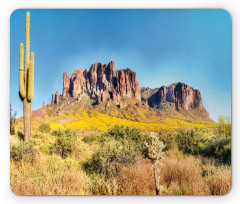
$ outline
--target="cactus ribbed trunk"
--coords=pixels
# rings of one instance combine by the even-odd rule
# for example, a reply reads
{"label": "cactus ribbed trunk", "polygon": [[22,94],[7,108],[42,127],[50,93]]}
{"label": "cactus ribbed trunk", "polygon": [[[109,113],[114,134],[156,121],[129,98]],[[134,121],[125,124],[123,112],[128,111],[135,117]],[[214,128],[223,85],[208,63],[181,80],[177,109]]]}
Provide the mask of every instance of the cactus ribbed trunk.
{"label": "cactus ribbed trunk", "polygon": [[27,102],[26,98],[25,100],[24,98],[23,105],[23,109],[24,125],[24,142],[28,142],[30,140],[31,130],[31,103]]}
{"label": "cactus ribbed trunk", "polygon": [[23,59],[24,53],[23,46],[24,46],[21,42],[20,46],[19,61],[19,94],[20,98],[23,102],[23,108],[24,128],[24,142],[28,142],[30,140],[31,132],[31,103],[33,99],[34,93],[34,54],[32,51],[30,57],[30,15],[28,11],[26,15],[25,37],[25,65],[23,69]]}

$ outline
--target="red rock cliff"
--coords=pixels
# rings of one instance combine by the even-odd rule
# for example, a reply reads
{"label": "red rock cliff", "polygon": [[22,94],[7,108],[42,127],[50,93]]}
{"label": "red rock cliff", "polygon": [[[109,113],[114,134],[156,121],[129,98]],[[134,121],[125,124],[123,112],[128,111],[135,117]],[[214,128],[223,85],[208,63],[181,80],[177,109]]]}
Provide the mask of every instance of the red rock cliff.
{"label": "red rock cliff", "polygon": [[143,100],[147,100],[150,107],[158,107],[162,103],[169,102],[175,104],[175,109],[177,110],[186,109],[184,110],[192,109],[196,109],[201,111],[205,113],[208,115],[207,111],[204,109],[201,96],[200,91],[194,89],[186,84],[179,82],[180,83],[173,84],[169,86],[163,86],[156,91],[156,89],[153,90],[148,88],[141,88],[142,96],[146,96],[147,97],[141,99]]}
{"label": "red rock cliff", "polygon": [[72,97],[78,99],[84,94],[88,94],[92,98],[102,102],[111,99],[115,101],[120,101],[121,98],[126,97],[133,97],[141,101],[141,96],[139,84],[136,77],[136,73],[129,69],[125,69],[115,70],[115,64],[112,60],[108,65],[97,62],[97,63],[92,64],[89,70],[87,69],[83,70],[82,68],[75,70],[71,77],[68,76],[66,72],[63,75],[63,98],[68,97],[66,96]]}

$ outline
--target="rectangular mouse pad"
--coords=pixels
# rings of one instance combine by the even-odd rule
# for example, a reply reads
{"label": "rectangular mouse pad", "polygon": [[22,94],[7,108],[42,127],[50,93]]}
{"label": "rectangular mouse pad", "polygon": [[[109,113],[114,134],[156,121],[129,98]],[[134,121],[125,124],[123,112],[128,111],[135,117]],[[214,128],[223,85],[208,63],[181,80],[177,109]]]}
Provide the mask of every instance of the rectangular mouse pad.
{"label": "rectangular mouse pad", "polygon": [[10,185],[13,192],[18,195],[223,195],[229,193],[231,186],[231,16],[226,10],[220,9],[48,9],[19,9],[12,13],[10,19],[10,170]]}

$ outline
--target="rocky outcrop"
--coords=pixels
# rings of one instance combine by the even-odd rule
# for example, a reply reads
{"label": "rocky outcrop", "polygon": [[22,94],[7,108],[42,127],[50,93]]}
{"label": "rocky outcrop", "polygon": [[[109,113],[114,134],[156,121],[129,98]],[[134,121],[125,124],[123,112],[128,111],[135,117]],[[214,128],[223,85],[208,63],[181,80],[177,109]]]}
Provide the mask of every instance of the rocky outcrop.
{"label": "rocky outcrop", "polygon": [[55,95],[55,104],[58,104],[60,102],[60,98],[61,96],[59,92],[58,93],[58,89]]}
{"label": "rocky outcrop", "polygon": [[119,106],[120,109],[122,109],[126,107],[127,105],[128,104],[122,101],[120,101]]}
{"label": "rocky outcrop", "polygon": [[141,90],[142,96],[142,100],[147,100],[150,107],[155,107],[159,108],[163,102],[164,103],[169,102],[171,107],[174,108],[179,111],[180,110],[185,109],[183,110],[195,109],[203,112],[208,115],[207,111],[204,109],[200,92],[199,91],[194,89],[186,84],[180,82],[178,83],[172,84],[169,86],[163,86],[156,91],[157,90],[154,91],[149,88],[142,88]]}
{"label": "rocky outcrop", "polygon": [[82,68],[75,70],[70,79],[66,72],[64,72],[63,77],[63,98],[70,96],[74,98],[79,100],[82,94],[88,94],[92,99],[96,99],[100,102],[104,102],[110,100],[116,101],[120,102],[120,99],[125,97],[134,98],[141,100],[141,96],[139,84],[136,77],[136,73],[129,69],[125,69],[115,70],[115,64],[112,60],[109,64],[103,64],[98,62],[91,65],[90,69],[83,70]]}
{"label": "rocky outcrop", "polygon": [[52,94],[51,106],[52,104],[53,106],[55,102],[54,99],[54,94]]}
{"label": "rocky outcrop", "polygon": [[154,94],[160,89],[158,88],[152,89],[148,87],[142,87],[141,90],[141,100],[143,101],[147,101],[148,98]]}
{"label": "rocky outcrop", "polygon": [[55,95],[52,96],[52,104],[58,104],[62,98],[68,100],[73,98],[80,102],[89,103],[89,99],[94,99],[97,103],[101,103],[105,102],[106,107],[113,102],[116,106],[117,104],[121,109],[127,106],[120,100],[123,98],[136,98],[139,102],[135,104],[138,107],[142,107],[151,110],[156,108],[162,111],[158,113],[159,116],[163,116],[163,112],[167,109],[169,115],[175,111],[188,110],[192,109],[201,111],[201,115],[208,117],[208,112],[204,109],[200,92],[183,83],[176,83],[169,86],[163,86],[160,88],[153,89],[149,88],[140,88],[137,80],[136,73],[129,69],[130,68],[117,70],[115,68],[115,64],[112,60],[109,64],[104,64],[97,62],[91,65],[90,70],[80,68],[75,70],[70,78],[66,72],[63,73],[63,88],[62,95],[57,91]]}
{"label": "rocky outcrop", "polygon": [[64,72],[63,77],[63,98],[66,98],[69,94],[70,82],[70,78],[66,72]]}
{"label": "rocky outcrop", "polygon": [[39,118],[46,117],[47,113],[46,115],[46,110],[42,108],[41,109],[35,110],[34,109],[31,113],[31,117],[35,117]]}

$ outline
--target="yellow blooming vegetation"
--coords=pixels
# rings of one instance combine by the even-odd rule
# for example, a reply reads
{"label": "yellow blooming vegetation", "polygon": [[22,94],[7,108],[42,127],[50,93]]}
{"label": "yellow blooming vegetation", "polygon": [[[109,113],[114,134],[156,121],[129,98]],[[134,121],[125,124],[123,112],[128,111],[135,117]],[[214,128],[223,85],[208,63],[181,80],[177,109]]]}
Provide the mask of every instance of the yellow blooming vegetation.
{"label": "yellow blooming vegetation", "polygon": [[[197,127],[199,128],[216,126],[216,123],[212,122],[210,119],[202,120],[200,113],[194,111],[189,112],[184,111],[180,112],[175,111],[170,113],[171,114],[166,113],[163,117],[158,117],[157,112],[150,108],[146,108],[142,105],[136,106],[136,101],[132,100],[129,100],[126,107],[121,109],[115,105],[111,103],[109,107],[106,108],[106,104],[103,103],[95,106],[96,107],[89,106],[89,101],[86,105],[80,104],[76,101],[72,101],[71,105],[68,109],[65,101],[61,101],[59,105],[54,105],[50,111],[48,111],[48,117],[40,118],[32,118],[31,122],[33,129],[39,128],[39,125],[43,123],[48,123],[52,130],[63,129],[68,129],[68,128],[80,131],[99,131],[104,132],[111,128],[115,125],[120,125],[132,127],[142,130],[147,131],[157,131],[165,129],[172,129],[192,127]],[[63,103],[65,108],[62,112],[61,115],[57,115],[56,112]],[[19,125],[21,126],[22,122],[20,121]]]}

